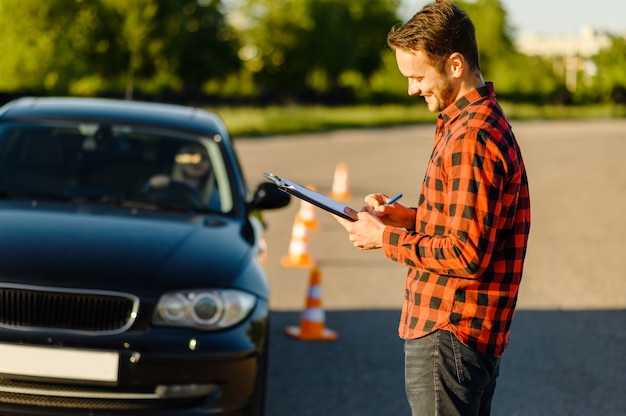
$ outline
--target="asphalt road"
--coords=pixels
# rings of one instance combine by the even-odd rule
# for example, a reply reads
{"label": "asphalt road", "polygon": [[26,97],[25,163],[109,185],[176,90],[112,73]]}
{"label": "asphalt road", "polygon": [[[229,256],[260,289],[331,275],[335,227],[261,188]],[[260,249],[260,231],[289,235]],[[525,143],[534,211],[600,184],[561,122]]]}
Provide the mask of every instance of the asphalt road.
{"label": "asphalt road", "polygon": [[[626,120],[574,122],[517,122],[512,124],[525,157],[531,189],[532,225],[528,254],[509,346],[503,358],[500,377],[492,410],[494,416],[626,415],[626,276],[622,263],[626,239]],[[348,242],[345,232],[326,212],[315,212],[321,230],[308,232],[308,251],[321,271],[325,326],[339,333],[337,342],[301,342],[285,335],[284,327],[298,324],[306,299],[310,269],[282,267],[280,259],[287,254],[294,218],[301,204],[297,199],[287,208],[267,214],[269,255],[268,266],[272,287],[272,306],[268,407],[268,416],[289,416],[410,415],[403,388],[403,343],[396,335],[405,269],[386,259],[380,251],[361,252]],[[364,196],[370,192],[403,193],[402,203],[415,206],[433,140],[434,125],[345,131],[258,139],[236,138],[235,143],[251,186],[263,180],[261,173],[266,170],[327,193],[332,188],[334,170],[340,162],[348,165],[349,205],[360,209]]]}

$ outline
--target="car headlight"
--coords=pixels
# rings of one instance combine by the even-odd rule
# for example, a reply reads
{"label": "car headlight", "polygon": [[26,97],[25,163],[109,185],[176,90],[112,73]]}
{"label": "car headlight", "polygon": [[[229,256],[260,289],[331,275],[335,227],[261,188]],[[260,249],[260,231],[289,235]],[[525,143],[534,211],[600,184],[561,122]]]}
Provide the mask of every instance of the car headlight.
{"label": "car headlight", "polygon": [[248,293],[236,290],[219,290],[194,290],[165,293],[158,301],[153,321],[154,325],[181,327],[189,327],[204,330],[213,330],[226,328],[237,324],[247,317],[256,304],[256,297]]}

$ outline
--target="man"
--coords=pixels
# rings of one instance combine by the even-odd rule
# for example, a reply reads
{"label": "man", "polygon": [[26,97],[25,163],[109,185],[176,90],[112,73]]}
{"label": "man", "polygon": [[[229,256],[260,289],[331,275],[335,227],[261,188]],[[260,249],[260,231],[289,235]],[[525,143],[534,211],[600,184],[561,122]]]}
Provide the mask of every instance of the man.
{"label": "man", "polygon": [[[474,26],[466,14],[447,0],[439,0],[426,6],[406,23],[389,34],[388,43],[395,52],[398,69],[408,80],[408,94],[423,96],[431,112],[439,112],[433,152],[428,164],[417,208],[408,208],[399,203],[385,204],[390,200],[385,194],[372,194],[365,197],[366,204],[355,223],[336,217],[346,229],[353,244],[360,249],[381,249],[388,258],[408,267],[399,333],[405,340],[405,377],[407,397],[414,416],[453,415],[489,415],[501,357],[508,343],[509,331],[520,283],[530,227],[530,208],[527,178],[520,150],[506,118],[495,98],[492,84],[484,82],[480,71]],[[398,163],[413,163],[404,153]]]}

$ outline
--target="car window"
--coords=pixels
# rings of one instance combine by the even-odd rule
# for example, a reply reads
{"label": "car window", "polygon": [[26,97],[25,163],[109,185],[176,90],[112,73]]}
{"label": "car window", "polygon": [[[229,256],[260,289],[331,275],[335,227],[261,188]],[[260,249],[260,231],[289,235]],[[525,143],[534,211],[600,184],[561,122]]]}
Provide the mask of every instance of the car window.
{"label": "car window", "polygon": [[232,212],[234,203],[227,165],[223,160],[219,136],[211,137],[145,127],[123,125],[52,121],[48,122],[22,122],[4,123],[0,125],[0,192],[52,198],[88,199],[95,201],[135,201],[160,207],[174,206],[225,213]]}

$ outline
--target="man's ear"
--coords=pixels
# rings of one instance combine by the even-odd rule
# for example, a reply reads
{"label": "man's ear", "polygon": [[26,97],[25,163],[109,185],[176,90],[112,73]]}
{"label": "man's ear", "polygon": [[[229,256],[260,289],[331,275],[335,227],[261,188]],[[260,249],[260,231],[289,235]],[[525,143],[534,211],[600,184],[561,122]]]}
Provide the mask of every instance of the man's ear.
{"label": "man's ear", "polygon": [[466,70],[466,62],[463,55],[457,52],[454,52],[449,56],[448,61],[448,67],[452,76],[455,78],[461,78]]}

